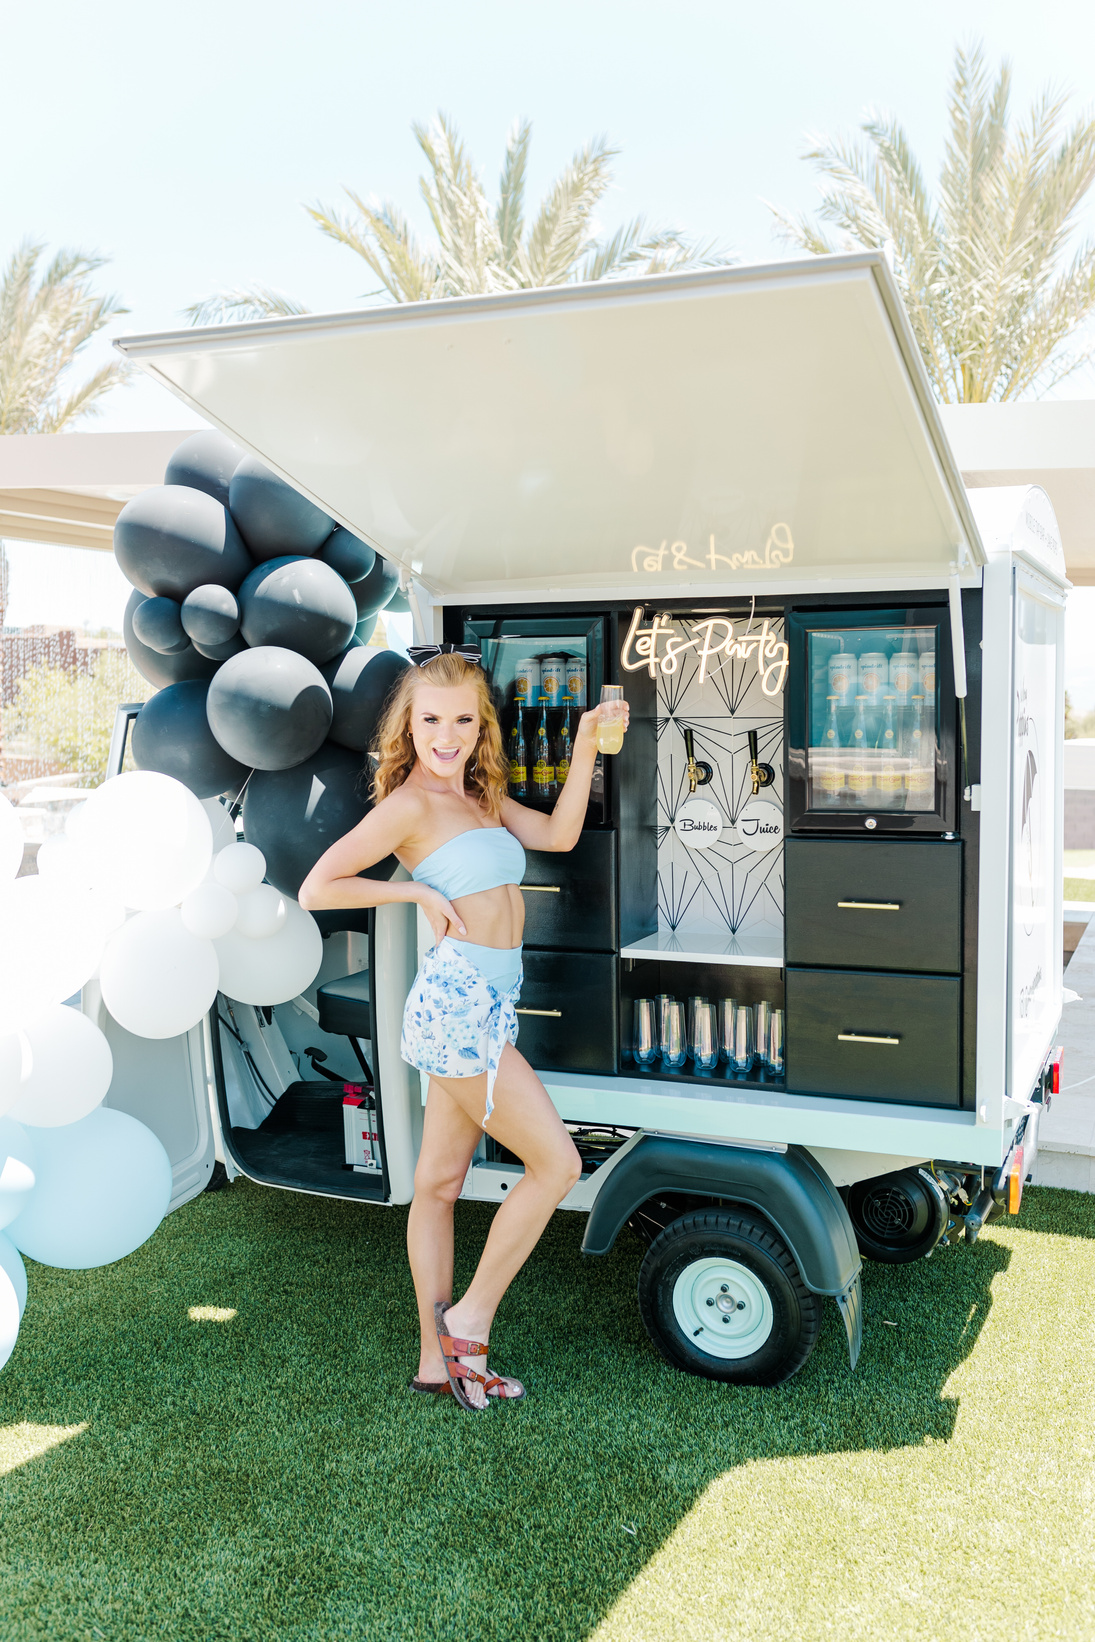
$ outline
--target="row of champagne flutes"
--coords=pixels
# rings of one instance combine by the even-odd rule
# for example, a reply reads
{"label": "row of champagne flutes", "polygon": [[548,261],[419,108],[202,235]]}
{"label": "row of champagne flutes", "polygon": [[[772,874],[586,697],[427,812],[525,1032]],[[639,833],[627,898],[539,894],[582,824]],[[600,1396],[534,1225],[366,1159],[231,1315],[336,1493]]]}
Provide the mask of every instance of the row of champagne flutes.
{"label": "row of champagne flutes", "polygon": [[723,1060],[733,1072],[747,1072],[758,1060],[768,1071],[781,1076],[784,1070],[784,1012],[764,1001],[755,1004],[741,1003],[731,998],[713,1000],[694,995],[684,1002],[666,994],[635,1000],[633,1051],[637,1064],[648,1065],[660,1057],[664,1066],[676,1070],[691,1058],[698,1069],[712,1070]]}

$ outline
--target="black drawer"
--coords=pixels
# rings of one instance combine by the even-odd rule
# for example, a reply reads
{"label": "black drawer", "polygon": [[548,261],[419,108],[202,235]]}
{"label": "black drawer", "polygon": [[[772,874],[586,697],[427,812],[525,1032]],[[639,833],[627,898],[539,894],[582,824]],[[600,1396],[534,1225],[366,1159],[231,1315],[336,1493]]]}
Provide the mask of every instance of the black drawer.
{"label": "black drawer", "polygon": [[961,973],[961,925],[962,891],[961,844],[871,840],[789,840],[784,844],[786,956],[788,965],[817,965],[950,974]]}
{"label": "black drawer", "polygon": [[619,1053],[616,960],[613,954],[559,952],[524,949],[524,982],[518,1007],[519,1033],[518,1048],[533,1067],[539,1070],[616,1073]]}
{"label": "black drawer", "polygon": [[571,950],[578,948],[611,952],[616,948],[617,912],[616,835],[612,832],[584,832],[573,851],[556,853],[529,852],[522,888],[526,915],[523,940],[526,946]]}
{"label": "black drawer", "polygon": [[961,982],[957,977],[893,975],[856,971],[787,969],[786,974],[786,1060],[788,1089],[796,1093],[814,1093],[954,1107],[960,1103],[959,1027]]}

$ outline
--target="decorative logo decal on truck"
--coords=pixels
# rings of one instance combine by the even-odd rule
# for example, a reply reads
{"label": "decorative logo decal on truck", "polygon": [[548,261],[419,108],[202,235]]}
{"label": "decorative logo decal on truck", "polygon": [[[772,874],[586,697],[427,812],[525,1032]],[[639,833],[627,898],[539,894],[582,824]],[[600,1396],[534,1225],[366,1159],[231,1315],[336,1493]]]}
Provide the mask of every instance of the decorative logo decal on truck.
{"label": "decorative logo decal on truck", "polygon": [[[772,526],[762,555],[753,549],[725,554],[716,551],[714,534],[710,534],[708,549],[700,558],[690,556],[687,542],[680,540],[670,543],[664,539],[658,549],[652,549],[644,545],[637,545],[631,552],[631,570],[636,573],[656,574],[667,568],[672,570],[705,569],[715,572],[720,566],[736,572],[779,569],[793,561],[794,545],[789,525],[781,522]],[[672,558],[672,565],[666,566],[667,554]]]}

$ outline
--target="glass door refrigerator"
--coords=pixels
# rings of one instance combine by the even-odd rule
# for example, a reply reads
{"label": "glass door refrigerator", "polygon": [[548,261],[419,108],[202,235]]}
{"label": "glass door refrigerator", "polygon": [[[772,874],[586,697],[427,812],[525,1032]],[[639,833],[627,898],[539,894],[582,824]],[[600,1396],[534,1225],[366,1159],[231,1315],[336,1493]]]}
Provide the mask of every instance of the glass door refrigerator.
{"label": "glass door refrigerator", "polygon": [[[464,622],[463,641],[480,645],[484,668],[494,692],[510,768],[510,794],[524,803],[550,811],[566,779],[573,739],[581,713],[598,701],[605,678],[605,624],[603,616],[471,617]],[[603,760],[598,756],[586,825],[603,824],[607,817]]]}
{"label": "glass door refrigerator", "polygon": [[788,615],[789,665],[787,772],[789,828],[794,833],[944,834],[955,830],[958,771],[949,617],[946,606],[898,610],[793,611]]}

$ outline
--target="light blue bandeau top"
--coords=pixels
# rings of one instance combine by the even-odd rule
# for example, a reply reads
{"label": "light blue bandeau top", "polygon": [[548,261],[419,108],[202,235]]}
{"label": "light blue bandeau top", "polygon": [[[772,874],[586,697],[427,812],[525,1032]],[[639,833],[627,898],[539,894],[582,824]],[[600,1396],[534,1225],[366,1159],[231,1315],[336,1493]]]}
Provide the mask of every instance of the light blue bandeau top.
{"label": "light blue bandeau top", "polygon": [[412,874],[413,880],[426,883],[451,901],[463,896],[510,884],[520,885],[525,869],[525,853],[517,839],[504,827],[470,829],[449,840],[421,861]]}

